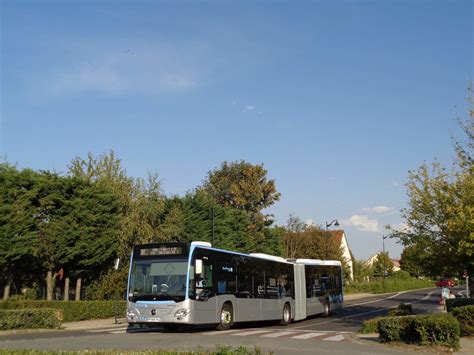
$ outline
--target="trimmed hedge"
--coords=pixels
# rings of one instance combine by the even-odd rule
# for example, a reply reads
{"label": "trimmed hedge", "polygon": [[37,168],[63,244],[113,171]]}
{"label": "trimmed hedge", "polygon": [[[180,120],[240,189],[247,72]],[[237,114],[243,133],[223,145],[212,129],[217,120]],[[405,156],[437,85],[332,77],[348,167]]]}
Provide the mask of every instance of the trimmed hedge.
{"label": "trimmed hedge", "polygon": [[362,327],[359,332],[364,334],[371,333],[377,333],[377,327],[378,321],[384,318],[385,317],[375,317],[377,318],[370,319],[363,321]]}
{"label": "trimmed hedge", "polygon": [[380,339],[387,342],[398,341],[403,341],[409,343],[417,343],[423,345],[431,344],[432,345],[441,345],[450,346],[455,348],[459,348],[460,330],[459,322],[451,314],[435,314],[433,315],[390,317],[380,319],[377,326]]}
{"label": "trimmed hedge", "polygon": [[[397,308],[389,311],[387,316],[391,317],[400,316],[412,315],[413,313],[412,304],[407,304],[401,303]],[[378,317],[371,319],[365,320],[362,325],[362,328],[358,331],[361,333],[377,333],[377,322],[381,319],[386,317],[382,317]]]}
{"label": "trimmed hedge", "polygon": [[43,308],[39,309],[4,309],[0,310],[0,330],[16,329],[23,328],[59,328],[63,317],[61,310],[49,308]]}
{"label": "trimmed hedge", "polygon": [[414,331],[412,327],[415,316],[398,316],[396,317],[386,317],[379,320],[377,324],[377,329],[379,334],[379,338],[383,341],[387,342],[400,341],[412,342],[414,337]]}
{"label": "trimmed hedge", "polygon": [[19,301],[0,301],[0,309],[36,309],[51,308],[62,311],[64,318],[64,322],[79,321],[81,320],[109,318],[114,317],[115,313],[121,317],[125,316],[126,301],[46,301],[23,300]]}
{"label": "trimmed hedge", "polygon": [[454,299],[447,299],[446,302],[446,308],[448,312],[451,312],[454,308],[467,306],[472,305],[474,305],[474,298],[456,298]]}
{"label": "trimmed hedge", "polygon": [[462,336],[467,336],[474,335],[474,304],[469,306],[459,307],[453,309],[452,314],[459,322]]}
{"label": "trimmed hedge", "polygon": [[372,293],[376,294],[380,293],[397,292],[415,289],[433,287],[433,281],[429,280],[416,279],[410,278],[411,279],[406,279],[394,277],[388,277],[385,281],[381,280],[380,281],[364,282],[356,282],[350,283],[345,286],[344,290],[346,294],[355,293]]}

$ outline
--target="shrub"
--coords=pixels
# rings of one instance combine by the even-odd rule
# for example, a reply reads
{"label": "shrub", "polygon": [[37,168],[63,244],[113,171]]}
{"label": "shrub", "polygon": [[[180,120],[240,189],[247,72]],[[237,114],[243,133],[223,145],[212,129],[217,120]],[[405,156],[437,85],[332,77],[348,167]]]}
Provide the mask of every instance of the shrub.
{"label": "shrub", "polygon": [[461,336],[467,336],[474,335],[474,304],[469,306],[459,307],[453,309],[452,314],[459,322],[460,324]]}
{"label": "shrub", "polygon": [[370,319],[363,321],[362,327],[359,332],[362,333],[366,334],[369,333],[377,333],[377,322],[384,317],[375,317],[377,318]]}
{"label": "shrub", "polygon": [[64,317],[64,321],[67,322],[91,319],[100,319],[113,317],[116,312],[118,316],[124,316],[126,307],[126,301],[45,301],[21,300],[19,301],[0,301],[0,309],[14,309],[47,308],[52,308],[63,311]]}
{"label": "shrub", "polygon": [[413,337],[414,332],[412,328],[413,326],[413,320],[414,316],[405,316],[401,317],[386,317],[379,320],[377,324],[377,329],[381,340],[387,342],[398,341],[402,341],[411,342]]}
{"label": "shrub", "polygon": [[455,348],[459,347],[460,328],[459,323],[452,315],[439,314],[433,315],[412,316],[394,317],[389,317],[380,319],[377,324],[380,339],[387,342],[396,341],[403,341],[409,343],[418,343],[423,345],[427,344],[451,346]]}
{"label": "shrub", "polygon": [[62,311],[57,309],[47,308],[43,308],[41,309],[6,309],[0,310],[0,329],[2,330],[24,328],[60,328],[62,317]]}
{"label": "shrub", "polygon": [[420,344],[435,344],[451,346],[455,348],[459,347],[460,329],[459,322],[450,314],[436,314],[430,315],[419,316],[414,318],[414,325],[415,335]]}
{"label": "shrub", "polygon": [[384,280],[368,282],[351,283],[345,287],[345,293],[356,293],[360,292],[365,293],[375,293],[398,292],[413,289],[429,287],[432,287],[433,284],[431,280],[427,280],[410,278],[406,279],[402,274],[396,277],[391,276],[384,281]]}
{"label": "shrub", "polygon": [[447,299],[446,302],[446,307],[448,312],[451,312],[454,308],[467,306],[470,305],[474,305],[474,299],[472,298],[457,298],[453,299]]}

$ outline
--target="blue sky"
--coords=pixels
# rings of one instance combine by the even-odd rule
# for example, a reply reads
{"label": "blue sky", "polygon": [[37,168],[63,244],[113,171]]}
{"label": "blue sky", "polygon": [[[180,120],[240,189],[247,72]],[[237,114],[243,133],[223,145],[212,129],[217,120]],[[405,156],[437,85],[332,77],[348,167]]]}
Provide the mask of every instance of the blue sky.
{"label": "blue sky", "polygon": [[[406,203],[405,184],[408,170],[415,169],[424,161],[439,160],[448,164],[454,156],[449,134],[459,134],[454,118],[465,113],[466,87],[472,78],[473,10],[471,1],[275,1],[243,2],[211,1],[204,2],[166,1],[3,1],[1,5],[1,118],[0,153],[20,166],[64,172],[73,156],[116,151],[131,176],[145,176],[148,171],[159,172],[166,194],[182,194],[200,184],[208,171],[227,161],[243,159],[253,163],[263,163],[282,194],[281,200],[267,211],[275,215],[278,224],[284,224],[290,212],[318,224],[337,218],[342,224],[356,258],[366,258],[381,249],[383,225],[403,223],[399,211]],[[387,241],[386,245],[392,256],[398,256],[402,248],[393,241]]]}

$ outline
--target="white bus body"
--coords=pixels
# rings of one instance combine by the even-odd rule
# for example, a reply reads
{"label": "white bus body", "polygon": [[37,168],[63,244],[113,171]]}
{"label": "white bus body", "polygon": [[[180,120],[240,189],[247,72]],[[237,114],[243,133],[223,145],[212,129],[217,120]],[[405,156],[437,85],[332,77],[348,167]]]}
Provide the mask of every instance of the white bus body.
{"label": "white bus body", "polygon": [[337,261],[327,261],[303,259],[289,260],[265,254],[246,254],[212,248],[208,242],[193,242],[191,243],[165,243],[141,245],[135,246],[131,256],[127,293],[128,297],[126,318],[129,324],[160,324],[169,328],[182,324],[217,324],[219,329],[228,329],[233,323],[240,322],[268,320],[279,320],[282,325],[317,314],[341,308],[343,303],[342,276],[341,263]]}

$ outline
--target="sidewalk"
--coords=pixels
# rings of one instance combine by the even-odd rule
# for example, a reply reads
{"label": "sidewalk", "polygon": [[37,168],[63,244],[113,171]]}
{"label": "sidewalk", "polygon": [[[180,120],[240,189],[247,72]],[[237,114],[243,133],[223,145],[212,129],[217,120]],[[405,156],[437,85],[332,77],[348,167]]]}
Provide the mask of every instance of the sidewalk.
{"label": "sidewalk", "polygon": [[117,323],[115,323],[115,318],[109,318],[105,319],[100,319],[88,320],[72,322],[66,322],[61,324],[61,329],[70,330],[87,330],[91,329],[112,328],[116,327],[118,328],[122,328],[127,325],[125,318],[117,318]]}

